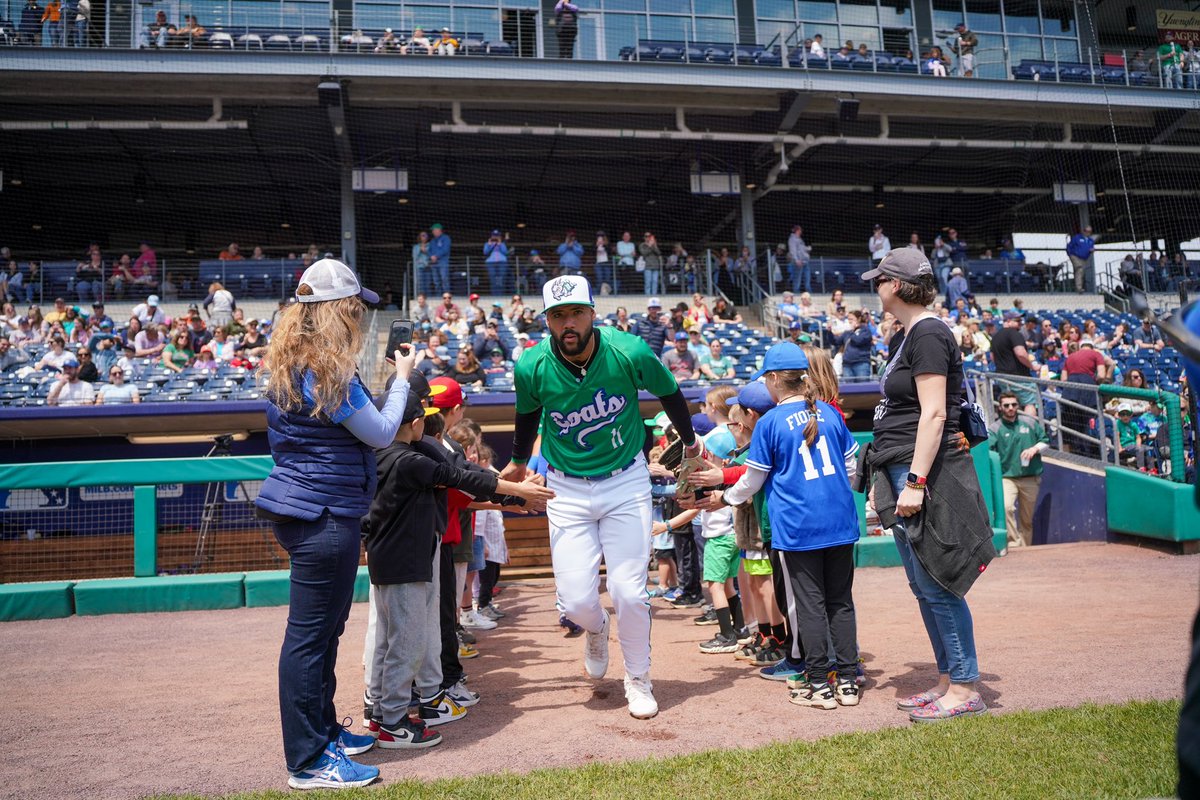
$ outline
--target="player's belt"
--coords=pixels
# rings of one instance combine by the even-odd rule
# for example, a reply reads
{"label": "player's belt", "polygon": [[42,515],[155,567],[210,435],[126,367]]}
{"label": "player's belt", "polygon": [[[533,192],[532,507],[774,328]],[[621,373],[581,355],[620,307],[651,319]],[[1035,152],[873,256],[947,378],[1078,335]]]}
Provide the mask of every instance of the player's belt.
{"label": "player's belt", "polygon": [[560,470],[552,466],[548,467],[549,471],[553,472],[558,476],[593,481],[599,481],[618,476],[633,467],[639,461],[638,457],[636,457],[624,466],[607,473],[590,476],[577,475]]}

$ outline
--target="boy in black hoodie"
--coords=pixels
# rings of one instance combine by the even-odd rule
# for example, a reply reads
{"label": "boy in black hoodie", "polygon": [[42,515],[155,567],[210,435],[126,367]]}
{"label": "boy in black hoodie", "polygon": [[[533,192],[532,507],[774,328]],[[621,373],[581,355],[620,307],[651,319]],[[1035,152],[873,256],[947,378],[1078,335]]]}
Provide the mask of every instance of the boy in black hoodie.
{"label": "boy in black hoodie", "polygon": [[[439,534],[446,525],[446,487],[460,488],[471,495],[487,497],[499,492],[539,504],[553,496],[549,490],[533,484],[498,481],[493,473],[461,469],[448,463],[440,443],[422,437],[426,411],[419,393],[412,392],[394,443],[377,453],[379,485],[369,513],[364,519],[369,574],[376,594],[378,618],[369,696],[372,706],[372,732],[377,732],[379,748],[391,749],[431,747],[441,742],[441,735],[425,728],[459,718],[466,712],[441,690],[439,593],[436,565],[439,561]],[[418,681],[421,722],[415,722],[408,717],[414,679]]]}

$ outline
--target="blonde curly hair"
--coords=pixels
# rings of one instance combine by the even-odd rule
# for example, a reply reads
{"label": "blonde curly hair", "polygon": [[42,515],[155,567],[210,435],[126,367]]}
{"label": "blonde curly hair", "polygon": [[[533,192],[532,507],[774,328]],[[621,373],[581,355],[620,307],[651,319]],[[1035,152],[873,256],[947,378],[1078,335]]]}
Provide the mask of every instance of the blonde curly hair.
{"label": "blonde curly hair", "polygon": [[[265,393],[280,409],[296,412],[304,406],[301,377],[309,370],[314,374],[312,416],[330,415],[346,400],[350,383],[357,373],[357,359],[363,344],[362,320],[366,307],[358,296],[333,300],[291,305],[280,314],[261,367],[265,380]],[[296,295],[311,294],[311,288],[301,283]]]}

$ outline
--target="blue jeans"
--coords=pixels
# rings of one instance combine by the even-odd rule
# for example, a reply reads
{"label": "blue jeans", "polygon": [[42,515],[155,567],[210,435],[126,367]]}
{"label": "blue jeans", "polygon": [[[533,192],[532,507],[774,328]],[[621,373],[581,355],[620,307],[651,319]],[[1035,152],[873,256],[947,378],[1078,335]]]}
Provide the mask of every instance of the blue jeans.
{"label": "blue jeans", "polygon": [[60,42],[62,33],[61,22],[48,22],[43,23],[42,46],[47,47],[57,46]]}
{"label": "blue jeans", "polygon": [[95,300],[100,300],[102,283],[103,282],[99,281],[90,282],[85,280],[80,280],[75,282],[75,287],[80,303],[85,304],[94,296]]}
{"label": "blue jeans", "polygon": [[807,261],[798,266],[793,262],[789,262],[789,276],[791,280],[792,290],[797,293],[803,291],[811,292],[811,269]]}
{"label": "blue jeans", "polygon": [[595,264],[596,291],[598,292],[602,284],[607,283],[612,293],[617,295],[618,289],[615,277],[612,262],[603,262]]}
{"label": "blue jeans", "polygon": [[[979,674],[971,614],[965,598],[960,598],[943,588],[931,578],[912,551],[903,520],[898,518],[892,530],[911,590],[917,599],[921,615],[934,652],[939,674],[947,674],[953,683],[973,683],[979,679]],[[892,464],[887,467],[889,477],[897,495],[904,489],[910,464]]]}
{"label": "blue jeans", "polygon": [[1163,71],[1164,85],[1166,88],[1183,89],[1183,79],[1181,67],[1177,64],[1163,65]]}
{"label": "blue jeans", "polygon": [[654,295],[660,293],[661,289],[661,270],[646,268],[643,274],[644,280],[644,294],[649,295]]}
{"label": "blue jeans", "polygon": [[336,686],[335,668],[338,645],[352,602],[361,546],[360,523],[357,518],[336,517],[326,512],[319,520],[275,523],[275,536],[291,559],[290,603],[287,626],[279,660],[279,699],[287,770],[293,772],[305,768],[320,756],[326,745],[341,733],[334,705]]}
{"label": "blue jeans", "polygon": [[937,280],[940,294],[948,294],[948,284],[951,268],[948,262],[946,263],[939,263],[936,270],[937,276]]}
{"label": "blue jeans", "polygon": [[509,269],[508,262],[488,262],[487,267],[490,291],[493,295],[497,295],[506,293],[506,280]]}
{"label": "blue jeans", "polygon": [[74,22],[75,44],[76,47],[85,47],[87,42],[88,26],[88,21],[85,19]]}
{"label": "blue jeans", "polygon": [[450,276],[450,270],[448,262],[438,261],[440,262],[430,264],[429,271],[431,272],[434,285],[434,292],[440,294],[453,291],[451,287]]}
{"label": "blue jeans", "polygon": [[868,380],[871,376],[871,365],[870,360],[853,364],[847,364],[843,363],[843,373],[841,377],[858,380]]}

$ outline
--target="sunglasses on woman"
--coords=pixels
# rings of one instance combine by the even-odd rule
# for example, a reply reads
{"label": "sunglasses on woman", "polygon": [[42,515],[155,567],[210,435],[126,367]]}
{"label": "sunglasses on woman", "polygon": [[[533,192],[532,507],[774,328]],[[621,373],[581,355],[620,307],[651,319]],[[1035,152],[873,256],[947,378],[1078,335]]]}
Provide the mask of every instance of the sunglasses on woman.
{"label": "sunglasses on woman", "polygon": [[881,286],[891,282],[894,279],[886,276],[877,276],[873,281],[873,288],[877,291]]}

